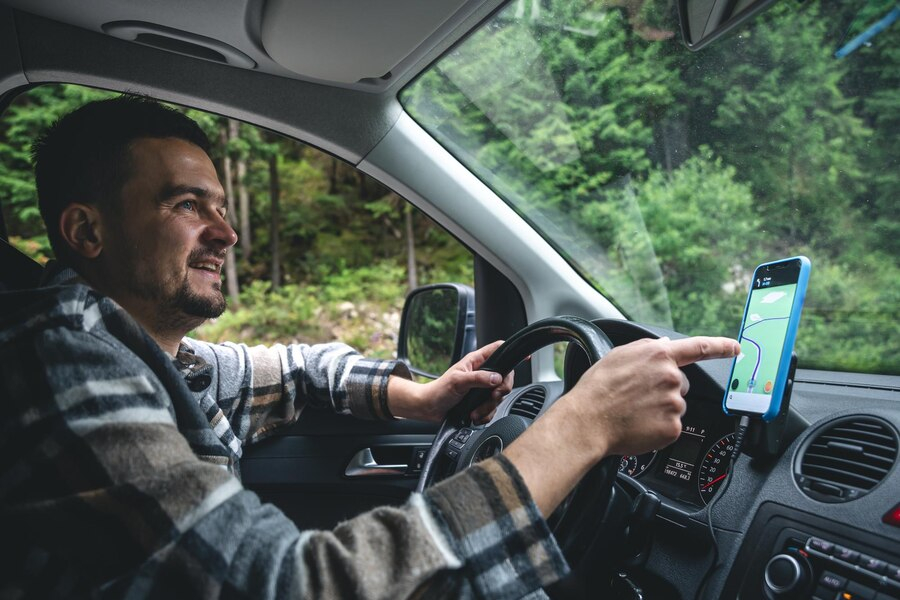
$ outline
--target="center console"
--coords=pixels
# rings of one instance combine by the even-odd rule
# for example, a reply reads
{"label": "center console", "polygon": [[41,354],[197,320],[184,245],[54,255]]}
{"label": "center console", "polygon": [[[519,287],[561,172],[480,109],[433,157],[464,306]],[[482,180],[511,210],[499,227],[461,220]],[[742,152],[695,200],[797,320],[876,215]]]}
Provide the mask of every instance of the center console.
{"label": "center console", "polygon": [[747,539],[755,541],[744,545],[737,557],[722,594],[723,599],[760,600],[900,600],[900,549],[893,541],[809,514],[768,502],[761,507],[748,532]]}

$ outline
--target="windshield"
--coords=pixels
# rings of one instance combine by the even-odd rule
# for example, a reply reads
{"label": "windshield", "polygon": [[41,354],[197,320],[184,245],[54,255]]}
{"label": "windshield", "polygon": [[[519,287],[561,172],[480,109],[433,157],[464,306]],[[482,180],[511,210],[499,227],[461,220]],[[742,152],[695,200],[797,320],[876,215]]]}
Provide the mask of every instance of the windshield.
{"label": "windshield", "polygon": [[756,264],[802,253],[812,259],[812,276],[797,343],[801,368],[900,374],[900,222],[897,213],[900,190],[900,53],[894,0],[781,2],[743,28],[695,54],[681,44],[671,2],[664,0],[581,2],[567,0],[517,1],[505,7],[404,90],[400,100],[415,119],[527,220],[584,276],[632,319],[692,334],[737,335],[750,277]]}

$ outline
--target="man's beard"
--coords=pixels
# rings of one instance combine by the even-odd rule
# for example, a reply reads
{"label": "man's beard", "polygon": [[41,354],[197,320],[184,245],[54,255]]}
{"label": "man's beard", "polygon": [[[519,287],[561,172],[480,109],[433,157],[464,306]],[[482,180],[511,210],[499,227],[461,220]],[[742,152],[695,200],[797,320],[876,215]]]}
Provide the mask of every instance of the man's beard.
{"label": "man's beard", "polygon": [[188,315],[205,319],[219,317],[227,307],[227,302],[221,291],[221,285],[214,288],[217,294],[211,297],[203,296],[194,292],[191,288],[186,276],[182,281],[181,285],[175,294],[170,299],[166,299],[165,304],[176,311],[180,311]]}
{"label": "man's beard", "polygon": [[[171,274],[163,282],[146,273],[142,273],[137,269],[130,270],[126,285],[132,292],[154,301],[156,305],[155,318],[156,326],[161,329],[179,328],[188,330],[197,327],[207,319],[220,316],[227,307],[227,302],[221,291],[221,283],[210,285],[210,293],[203,295],[193,290],[189,280],[191,267],[186,265],[179,282],[175,273]],[[187,265],[201,261],[214,255],[209,250],[196,250],[189,255]],[[127,261],[134,266],[137,260]]]}

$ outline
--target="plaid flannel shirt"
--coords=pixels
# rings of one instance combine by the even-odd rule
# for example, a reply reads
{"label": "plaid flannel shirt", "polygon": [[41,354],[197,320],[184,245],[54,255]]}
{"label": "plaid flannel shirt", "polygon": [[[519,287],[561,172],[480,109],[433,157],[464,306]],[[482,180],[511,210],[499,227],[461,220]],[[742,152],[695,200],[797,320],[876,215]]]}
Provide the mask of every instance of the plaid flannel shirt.
{"label": "plaid flannel shirt", "polygon": [[232,473],[243,442],[258,439],[279,424],[295,420],[304,404],[330,402],[338,411],[384,418],[386,380],[394,365],[364,360],[348,349],[277,347],[268,352],[237,345],[212,346],[186,339],[174,362],[115,302],[74,281],[66,284],[0,295],[0,597],[132,597],[137,598],[238,597],[270,598],[543,597],[542,588],[567,572],[567,565],[514,467],[503,456],[490,459],[409,499],[403,507],[378,508],[339,525],[332,531],[299,531],[280,511],[259,501]]}

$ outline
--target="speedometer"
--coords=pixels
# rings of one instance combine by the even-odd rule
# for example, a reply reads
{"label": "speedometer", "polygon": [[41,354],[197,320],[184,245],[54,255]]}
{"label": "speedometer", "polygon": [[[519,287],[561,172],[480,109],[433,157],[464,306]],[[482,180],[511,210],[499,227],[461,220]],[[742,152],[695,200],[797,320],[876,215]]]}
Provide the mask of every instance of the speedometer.
{"label": "speedometer", "polygon": [[706,505],[713,498],[726,477],[730,456],[734,447],[735,435],[731,433],[721,438],[706,451],[701,463],[698,476],[698,486],[701,499]]}

